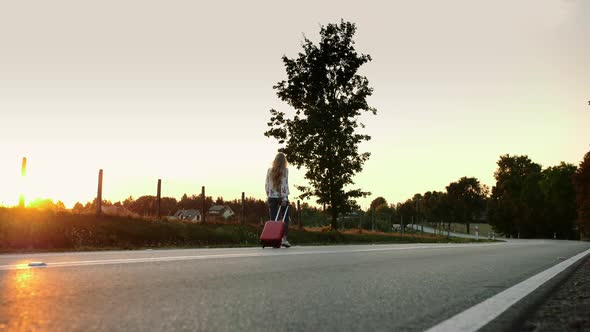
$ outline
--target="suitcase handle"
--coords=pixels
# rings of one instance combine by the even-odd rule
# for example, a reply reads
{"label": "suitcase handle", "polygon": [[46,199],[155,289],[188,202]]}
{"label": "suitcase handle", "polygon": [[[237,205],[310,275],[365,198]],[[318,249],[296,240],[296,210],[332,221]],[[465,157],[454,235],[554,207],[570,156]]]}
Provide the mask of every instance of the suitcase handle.
{"label": "suitcase handle", "polygon": [[[275,221],[278,221],[278,219],[281,209],[281,205],[279,205],[279,206],[276,217],[275,216]],[[282,220],[284,223],[286,215],[288,211],[289,206],[288,203],[286,207],[285,214],[283,216],[283,220]]]}

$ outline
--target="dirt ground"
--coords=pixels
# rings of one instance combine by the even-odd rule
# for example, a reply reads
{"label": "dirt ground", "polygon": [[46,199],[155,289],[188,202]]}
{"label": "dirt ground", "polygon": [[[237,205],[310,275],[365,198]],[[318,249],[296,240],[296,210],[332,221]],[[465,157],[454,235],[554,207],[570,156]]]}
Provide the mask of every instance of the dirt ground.
{"label": "dirt ground", "polygon": [[586,257],[585,260],[563,284],[559,286],[556,290],[538,309],[524,324],[521,331],[586,331],[590,332],[590,257]]}

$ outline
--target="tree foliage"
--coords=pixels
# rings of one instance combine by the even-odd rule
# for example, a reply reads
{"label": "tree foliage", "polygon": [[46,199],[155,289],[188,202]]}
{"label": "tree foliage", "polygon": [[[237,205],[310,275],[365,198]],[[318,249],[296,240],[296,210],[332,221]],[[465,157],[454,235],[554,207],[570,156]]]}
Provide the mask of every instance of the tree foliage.
{"label": "tree foliage", "polygon": [[558,238],[571,239],[576,238],[574,227],[575,213],[575,196],[572,178],[576,170],[576,166],[562,162],[560,165],[544,169],[538,164],[533,162],[526,156],[517,156],[503,155],[498,162],[498,168],[495,173],[496,183],[492,190],[492,195],[489,202],[488,215],[490,222],[496,230],[513,237],[517,236],[529,238],[550,238],[554,236]]}
{"label": "tree foliage", "polygon": [[429,191],[424,194],[422,199],[417,202],[418,210],[420,217],[424,220],[431,222],[441,222],[450,223],[452,218],[451,211],[452,210],[449,204],[448,196],[446,192],[433,191],[431,192]]}
{"label": "tree foliage", "polygon": [[387,202],[386,199],[380,196],[379,196],[372,201],[370,205],[370,209],[376,209],[382,206],[387,206]]}
{"label": "tree foliage", "polygon": [[488,190],[486,186],[480,184],[479,180],[473,177],[462,177],[457,181],[450,184],[446,187],[449,210],[454,220],[460,222],[467,224],[467,231],[469,234],[469,224],[485,211],[486,205],[486,201],[488,194]]}
{"label": "tree foliage", "polygon": [[488,214],[490,222],[497,230],[507,235],[514,236],[522,236],[526,237],[534,235],[532,228],[533,223],[530,212],[535,208],[530,200],[531,196],[530,192],[533,188],[534,181],[538,179],[541,173],[541,166],[533,162],[526,156],[518,156],[502,155],[497,163],[498,168],[494,174],[496,181],[496,185],[492,188],[492,192]]}
{"label": "tree foliage", "polygon": [[415,223],[417,220],[417,213],[416,204],[414,199],[409,199],[402,203],[398,203],[396,207],[397,216],[399,219],[399,223],[409,224],[414,220]]}
{"label": "tree foliage", "polygon": [[46,198],[37,198],[27,203],[27,207],[37,209],[43,210],[60,211],[65,211],[66,209],[65,204],[61,201],[54,202],[52,199]]}
{"label": "tree foliage", "polygon": [[560,165],[547,168],[542,173],[542,178],[540,182],[540,187],[544,197],[544,209],[543,214],[544,218],[541,232],[538,232],[544,237],[551,237],[555,234],[559,238],[575,238],[575,234],[574,230],[576,217],[576,195],[574,186],[573,177],[577,169],[575,165],[562,162]]}
{"label": "tree foliage", "polygon": [[356,28],[355,24],[343,21],[339,24],[330,24],[321,27],[320,34],[321,40],[317,45],[305,37],[302,50],[296,58],[283,57],[287,78],[274,86],[278,97],[294,108],[295,114],[291,119],[283,112],[272,109],[268,132],[264,135],[278,139],[279,144],[285,144],[280,150],[286,153],[291,163],[298,167],[306,167],[305,177],[310,185],[297,187],[302,191],[302,198],[316,197],[318,205],[325,205],[332,219],[331,227],[336,228],[338,215],[348,212],[357,207],[355,198],[364,197],[370,193],[357,189],[347,189],[354,184],[353,176],[362,170],[363,164],[369,157],[370,153],[360,153],[358,147],[361,142],[370,140],[370,136],[357,133],[357,128],[365,126],[358,121],[361,114],[368,111],[376,114],[376,109],[369,107],[366,99],[373,92],[366,77],[357,74],[358,69],[372,58],[368,55],[360,54],[355,50],[353,38]]}
{"label": "tree foliage", "polygon": [[590,237],[590,152],[585,154],[585,155],[573,178],[574,180],[576,196],[577,216],[577,223],[581,233],[585,235],[586,238]]}

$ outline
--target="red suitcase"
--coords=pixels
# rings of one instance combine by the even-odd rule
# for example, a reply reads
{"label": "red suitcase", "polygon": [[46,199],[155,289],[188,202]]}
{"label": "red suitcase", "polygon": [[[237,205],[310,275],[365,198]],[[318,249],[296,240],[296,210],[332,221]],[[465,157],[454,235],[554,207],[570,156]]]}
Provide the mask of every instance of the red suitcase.
{"label": "red suitcase", "polygon": [[282,221],[278,220],[281,208],[280,209],[280,205],[275,220],[270,220],[265,223],[260,239],[263,248],[270,246],[276,248],[280,248],[285,230],[285,226],[284,219],[286,215],[288,210],[288,205],[286,208],[285,213]]}

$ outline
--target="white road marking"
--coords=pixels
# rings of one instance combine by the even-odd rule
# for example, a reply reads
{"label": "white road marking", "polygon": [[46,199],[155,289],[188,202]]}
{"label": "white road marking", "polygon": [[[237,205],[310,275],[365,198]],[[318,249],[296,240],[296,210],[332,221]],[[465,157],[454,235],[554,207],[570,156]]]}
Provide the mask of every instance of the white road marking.
{"label": "white road marking", "polygon": [[[393,251],[404,250],[427,249],[446,249],[472,247],[481,247],[505,245],[510,245],[506,243],[488,243],[486,244],[465,244],[443,245],[425,245],[405,246],[381,247],[377,246],[370,248],[349,248],[342,250],[312,250],[298,251],[294,248],[278,250],[273,249],[265,250],[260,249],[260,252],[221,254],[206,254],[178,256],[150,257],[113,259],[57,262],[45,262],[47,268],[75,266],[103,265],[136,263],[193,260],[233,258],[240,258],[270,256],[314,255],[323,254],[356,253],[365,252]],[[26,268],[30,265],[26,264],[0,265],[0,270],[13,270]]]}
{"label": "white road marking", "polygon": [[433,332],[476,331],[490,322],[519,301],[531,293],[536,289],[590,253],[589,249],[568,259],[519,283],[488,299],[450,318],[427,330],[427,332]]}
{"label": "white road marking", "polygon": [[45,267],[46,265],[45,263],[41,262],[31,262],[27,265],[30,267]]}

